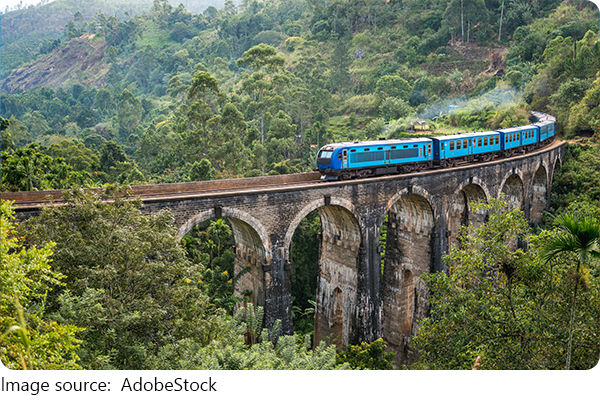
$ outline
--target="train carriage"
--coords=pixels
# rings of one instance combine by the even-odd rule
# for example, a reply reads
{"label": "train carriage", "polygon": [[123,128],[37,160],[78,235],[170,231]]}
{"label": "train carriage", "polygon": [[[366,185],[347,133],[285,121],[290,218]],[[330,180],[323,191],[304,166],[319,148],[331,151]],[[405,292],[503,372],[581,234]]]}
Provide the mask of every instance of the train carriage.
{"label": "train carriage", "polygon": [[434,163],[442,167],[454,165],[460,161],[466,161],[470,162],[475,160],[490,161],[501,149],[500,140],[500,136],[498,132],[490,131],[485,132],[461,134],[446,136],[433,137],[434,157]]}
{"label": "train carriage", "polygon": [[528,125],[497,130],[500,132],[502,145],[505,156],[510,156],[518,152],[524,153],[527,149],[540,141],[539,136],[539,127],[533,124]]}
{"label": "train carriage", "polygon": [[330,179],[338,178],[343,180],[358,177],[364,177],[401,172],[409,172],[431,166],[433,158],[432,151],[432,141],[428,138],[420,139],[396,139],[372,141],[363,141],[340,143],[324,146],[317,155],[317,168]]}
{"label": "train carriage", "polygon": [[539,142],[543,142],[547,140],[552,140],[555,133],[555,123],[554,118],[550,119],[549,117],[532,124],[538,128],[539,132]]}

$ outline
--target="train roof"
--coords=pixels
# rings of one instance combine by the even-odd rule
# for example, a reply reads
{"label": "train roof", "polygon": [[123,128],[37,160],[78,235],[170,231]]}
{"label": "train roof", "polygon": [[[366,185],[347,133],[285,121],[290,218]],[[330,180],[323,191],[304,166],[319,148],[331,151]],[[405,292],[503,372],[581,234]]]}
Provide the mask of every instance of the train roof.
{"label": "train roof", "polygon": [[529,124],[529,125],[520,126],[502,129],[500,129],[497,131],[507,133],[520,131],[537,128],[538,127],[533,124]]}
{"label": "train roof", "polygon": [[482,132],[460,133],[451,135],[441,136],[432,137],[432,139],[443,140],[469,139],[470,139],[481,136],[498,135],[498,131],[482,131]]}
{"label": "train roof", "polygon": [[555,120],[548,119],[545,119],[541,120],[536,121],[538,122],[532,123],[532,125],[539,126],[543,126],[553,124],[555,123]]}
{"label": "train roof", "polygon": [[548,121],[555,122],[555,117],[547,114],[535,111],[532,111],[531,114],[538,120],[535,122],[539,122]]}
{"label": "train roof", "polygon": [[427,137],[421,138],[413,138],[391,139],[382,140],[362,141],[347,142],[333,143],[323,146],[322,148],[328,148],[332,150],[343,147],[358,147],[377,146],[394,145],[412,143],[422,143],[431,141],[431,139]]}

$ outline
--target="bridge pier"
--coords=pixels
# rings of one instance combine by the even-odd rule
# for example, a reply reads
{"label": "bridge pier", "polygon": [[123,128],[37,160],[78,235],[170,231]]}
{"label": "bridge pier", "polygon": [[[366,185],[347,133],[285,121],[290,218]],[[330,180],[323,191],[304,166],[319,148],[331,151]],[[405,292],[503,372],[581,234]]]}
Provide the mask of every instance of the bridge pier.
{"label": "bridge pier", "polygon": [[358,282],[359,297],[357,310],[357,332],[351,343],[371,342],[382,337],[382,328],[381,324],[382,320],[381,288],[381,258],[379,249],[380,225],[376,219],[372,218],[367,220],[368,225],[362,228],[363,236],[358,254],[358,263],[359,267]]}

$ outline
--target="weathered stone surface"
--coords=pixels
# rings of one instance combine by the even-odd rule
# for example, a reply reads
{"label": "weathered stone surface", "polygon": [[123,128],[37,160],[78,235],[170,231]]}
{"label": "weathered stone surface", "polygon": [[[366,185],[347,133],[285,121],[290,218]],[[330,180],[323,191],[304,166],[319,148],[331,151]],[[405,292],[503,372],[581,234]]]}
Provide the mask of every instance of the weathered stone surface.
{"label": "weathered stone surface", "polygon": [[[215,190],[207,193],[158,197],[144,201],[143,212],[154,213],[165,207],[170,208],[182,236],[195,225],[207,219],[218,217],[228,218],[233,227],[236,244],[236,272],[250,265],[252,272],[238,282],[237,292],[251,291],[253,301],[265,307],[265,325],[272,326],[276,319],[281,319],[284,333],[292,333],[290,273],[290,248],[294,232],[301,220],[314,210],[318,210],[322,223],[320,257],[315,325],[315,339],[328,340],[341,346],[384,337],[399,363],[409,363],[417,357],[416,349],[410,347],[410,337],[416,333],[417,323],[428,313],[428,291],[420,277],[423,273],[446,270],[441,258],[451,243],[457,243],[457,233],[461,223],[481,224],[486,216],[474,213],[469,206],[470,202],[497,196],[503,191],[511,203],[522,209],[526,217],[537,220],[549,203],[550,187],[557,162],[562,158],[564,146],[558,143],[537,153],[481,164],[472,164],[450,169],[343,182],[325,182],[301,186],[252,188],[240,193]],[[383,272],[381,265],[380,232],[387,215],[387,239]],[[17,209],[18,217],[25,218],[36,213],[35,209]]]}

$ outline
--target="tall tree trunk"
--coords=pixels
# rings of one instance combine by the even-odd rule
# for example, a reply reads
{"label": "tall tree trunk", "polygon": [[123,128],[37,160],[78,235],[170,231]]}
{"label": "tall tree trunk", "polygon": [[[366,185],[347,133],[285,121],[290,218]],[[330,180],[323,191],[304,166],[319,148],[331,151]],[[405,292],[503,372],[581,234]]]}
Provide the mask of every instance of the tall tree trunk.
{"label": "tall tree trunk", "polygon": [[471,42],[470,41],[470,18],[468,19],[467,36],[467,43]]}
{"label": "tall tree trunk", "polygon": [[499,33],[498,40],[500,43],[501,38],[501,34],[503,18],[504,2],[504,0],[502,1],[501,12],[499,28]]}
{"label": "tall tree trunk", "polygon": [[461,0],[461,30],[462,34],[461,39],[464,43],[464,7],[463,0]]}
{"label": "tall tree trunk", "polygon": [[[571,360],[572,346],[573,333],[573,329],[575,314],[575,310],[577,291],[579,284],[579,280],[577,280],[575,284],[572,301],[571,308],[571,314],[569,328],[569,335],[567,353],[566,366],[566,370],[570,369]],[[576,278],[579,279],[579,274]],[[579,267],[578,270],[579,272]]]}

